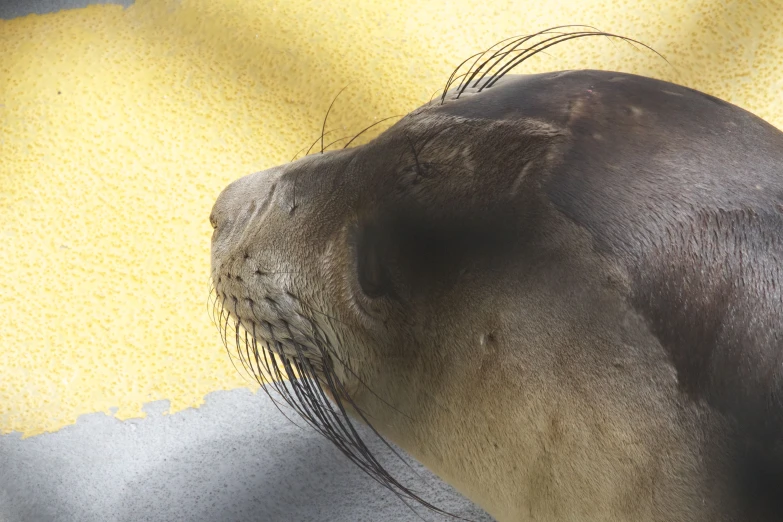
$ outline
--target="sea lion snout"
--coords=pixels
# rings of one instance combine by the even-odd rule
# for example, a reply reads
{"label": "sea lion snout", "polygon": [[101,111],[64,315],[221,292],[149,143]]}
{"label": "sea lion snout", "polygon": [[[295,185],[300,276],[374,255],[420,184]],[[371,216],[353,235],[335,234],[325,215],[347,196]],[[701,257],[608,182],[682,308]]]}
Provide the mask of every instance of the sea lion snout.
{"label": "sea lion snout", "polygon": [[[344,218],[339,209],[345,207],[344,200],[329,190],[334,172],[343,172],[345,156],[324,154],[247,175],[234,181],[224,188],[214,203],[209,219],[214,229],[211,242],[211,279],[216,300],[215,321],[222,324],[222,332],[248,349],[239,357],[242,365],[254,372],[261,368],[267,373],[275,374],[274,365],[293,364],[298,372],[313,373],[330,364],[328,346],[335,341],[334,324],[351,323],[350,312],[334,310],[349,301],[348,290],[343,287],[345,281],[352,281]],[[339,335],[342,342],[354,342],[361,330],[353,327]],[[335,370],[346,390],[352,386],[342,367]],[[334,301],[324,299],[332,295],[347,296]]]}
{"label": "sea lion snout", "polygon": [[241,224],[247,226],[247,220],[257,211],[267,206],[270,199],[274,197],[277,183],[284,171],[284,167],[277,167],[247,175],[234,181],[224,188],[214,203],[209,220],[218,235],[224,233],[229,229],[236,228]]}
{"label": "sea lion snout", "polygon": [[213,206],[209,219],[214,230],[212,237],[212,274],[219,272],[221,263],[238,256],[249,257],[251,252],[237,252],[248,244],[248,234],[257,235],[265,230],[263,221],[269,217],[271,203],[275,200],[279,181],[284,171],[280,166],[245,176],[234,181],[223,189]]}

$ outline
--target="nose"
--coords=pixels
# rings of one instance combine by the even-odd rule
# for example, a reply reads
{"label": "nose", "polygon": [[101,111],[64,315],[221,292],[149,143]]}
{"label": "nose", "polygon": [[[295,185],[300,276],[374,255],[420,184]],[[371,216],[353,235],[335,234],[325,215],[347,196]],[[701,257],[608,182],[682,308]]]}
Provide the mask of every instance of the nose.
{"label": "nose", "polygon": [[236,180],[223,189],[214,204],[209,218],[212,226],[215,230],[216,235],[231,229],[236,229],[239,224],[249,219],[251,215],[266,208],[274,196],[276,189],[276,185],[284,170],[284,165],[245,176]]}

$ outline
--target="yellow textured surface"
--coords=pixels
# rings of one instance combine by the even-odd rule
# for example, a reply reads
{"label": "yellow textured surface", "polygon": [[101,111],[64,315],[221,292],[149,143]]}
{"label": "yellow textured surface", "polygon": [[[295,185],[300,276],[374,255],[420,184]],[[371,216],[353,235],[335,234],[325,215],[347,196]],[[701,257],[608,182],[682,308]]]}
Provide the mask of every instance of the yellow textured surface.
{"label": "yellow textured surface", "polygon": [[335,93],[348,84],[330,116],[331,139],[348,135],[381,118],[407,112],[428,99],[463,58],[503,38],[560,24],[585,23],[642,40],[666,55],[677,73],[653,54],[601,38],[576,41],[553,48],[529,62],[520,72],[585,67],[621,70],[676,81],[735,102],[783,128],[783,6],[779,0],[690,1],[586,0],[534,2],[480,0],[359,2],[224,0],[140,1],[130,8],[106,5],[0,22],[0,354],[0,433],[19,431],[28,436],[72,424],[80,414],[118,408],[117,417],[141,416],[142,403],[168,398],[174,411],[199,404],[206,392],[247,385],[231,366],[207,313],[210,226],[207,219],[213,200],[226,183],[239,176],[286,161],[320,134],[322,118]]}

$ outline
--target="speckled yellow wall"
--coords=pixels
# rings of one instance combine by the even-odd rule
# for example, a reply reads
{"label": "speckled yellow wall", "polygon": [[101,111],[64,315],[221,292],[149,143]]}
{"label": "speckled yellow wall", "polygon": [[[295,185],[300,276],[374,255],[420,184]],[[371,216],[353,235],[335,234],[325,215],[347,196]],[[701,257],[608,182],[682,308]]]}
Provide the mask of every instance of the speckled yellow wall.
{"label": "speckled yellow wall", "polygon": [[364,2],[225,0],[141,0],[128,9],[106,5],[0,22],[0,429],[0,434],[18,430],[27,436],[62,428],[84,413],[116,410],[118,418],[140,416],[142,403],[168,398],[174,411],[198,405],[208,391],[249,385],[232,367],[207,312],[211,203],[227,181],[287,160],[319,135],[323,116],[335,93],[348,84],[330,116],[331,138],[348,135],[381,118],[406,112],[428,99],[460,60],[502,38],[561,24],[584,23],[641,40],[665,54],[677,72],[653,54],[603,39],[582,40],[558,46],[528,62],[524,72],[584,67],[621,70],[675,81],[733,101],[783,128],[783,6],[779,0],[672,0],[665,2],[629,0],[489,1],[483,0]]}

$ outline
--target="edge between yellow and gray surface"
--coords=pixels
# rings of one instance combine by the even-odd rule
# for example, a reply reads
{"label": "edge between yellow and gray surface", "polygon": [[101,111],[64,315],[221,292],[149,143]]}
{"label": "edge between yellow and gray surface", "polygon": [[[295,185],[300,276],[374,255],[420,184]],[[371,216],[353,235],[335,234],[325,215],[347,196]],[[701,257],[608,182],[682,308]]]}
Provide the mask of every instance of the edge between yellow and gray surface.
{"label": "edge between yellow and gray surface", "polygon": [[[291,425],[259,391],[235,374],[207,314],[209,207],[222,186],[237,177],[287,160],[320,133],[321,118],[336,92],[348,84],[329,120],[335,135],[352,133],[385,116],[408,111],[430,97],[459,60],[507,36],[564,23],[588,23],[645,41],[666,54],[677,72],[652,55],[615,43],[591,41],[559,48],[527,67],[526,72],[582,67],[614,69],[664,78],[709,92],[752,110],[772,123],[782,126],[783,7],[779,1],[610,2],[557,0],[542,5],[522,2],[354,2],[327,6],[315,1],[195,0],[143,0],[118,6],[85,1],[0,0],[0,195],[2,355],[0,362],[0,521],[205,520],[410,520],[415,517],[394,497],[365,478],[317,435]],[[418,466],[424,481],[393,459],[385,459],[393,472],[439,506],[477,521],[490,519]]]}

